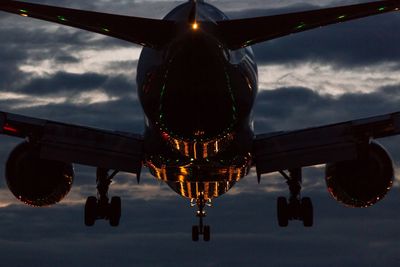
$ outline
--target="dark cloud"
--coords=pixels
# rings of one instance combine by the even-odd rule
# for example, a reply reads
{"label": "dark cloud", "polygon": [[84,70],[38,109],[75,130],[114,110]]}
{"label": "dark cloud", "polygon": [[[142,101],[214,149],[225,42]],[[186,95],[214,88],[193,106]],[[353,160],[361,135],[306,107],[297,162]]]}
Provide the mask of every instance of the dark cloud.
{"label": "dark cloud", "polygon": [[386,113],[397,112],[399,108],[400,85],[381,88],[371,93],[347,93],[339,96],[325,95],[318,94],[316,91],[306,88],[281,88],[273,90],[263,91],[258,95],[255,111],[256,128],[257,132],[273,131],[283,129],[289,130],[295,128],[315,126],[340,121],[344,121]]}
{"label": "dark cloud", "polygon": [[[123,223],[120,228],[112,229],[102,222],[89,229],[82,226],[82,207],[58,207],[40,210],[13,206],[2,210],[3,218],[0,222],[1,230],[2,261],[20,266],[34,262],[44,266],[86,266],[91,263],[100,266],[132,266],[172,266],[217,266],[265,266],[265,263],[276,266],[350,266],[359,265],[378,266],[383,262],[388,266],[397,266],[399,260],[397,243],[400,232],[396,222],[399,218],[396,208],[396,197],[389,197],[383,207],[359,210],[347,209],[337,204],[324,195],[314,195],[319,201],[315,204],[318,226],[312,229],[304,229],[298,222],[291,223],[291,228],[279,229],[276,225],[274,213],[274,196],[240,195],[242,196],[225,196],[218,201],[216,207],[210,210],[207,222],[211,224],[215,233],[212,242],[207,244],[202,243],[194,244],[190,241],[189,227],[193,220],[194,211],[181,199],[142,201],[125,201]],[[27,222],[23,224],[16,224],[15,221]]]}
{"label": "dark cloud", "polygon": [[79,105],[69,102],[61,104],[52,104],[35,107],[20,108],[12,112],[30,116],[36,116],[42,118],[77,124],[109,129],[139,133],[143,132],[143,113],[137,99],[129,97],[123,97],[122,99],[94,104],[81,104]]}
{"label": "dark cloud", "polygon": [[18,64],[25,59],[27,55],[26,51],[17,51],[9,46],[1,45],[0,41],[0,91],[14,82],[19,79],[19,75],[20,71],[18,69]]}
{"label": "dark cloud", "polygon": [[60,54],[62,53],[55,55],[54,59],[55,63],[60,64],[73,63],[77,63],[81,61],[76,57],[66,54]]}
{"label": "dark cloud", "polygon": [[49,77],[41,77],[34,79],[28,84],[22,87],[19,91],[22,92],[37,95],[53,94],[56,92],[62,91],[61,92],[70,90],[75,91],[89,90],[93,89],[98,88],[107,80],[107,76],[95,73],[75,74],[73,73],[59,72]]}

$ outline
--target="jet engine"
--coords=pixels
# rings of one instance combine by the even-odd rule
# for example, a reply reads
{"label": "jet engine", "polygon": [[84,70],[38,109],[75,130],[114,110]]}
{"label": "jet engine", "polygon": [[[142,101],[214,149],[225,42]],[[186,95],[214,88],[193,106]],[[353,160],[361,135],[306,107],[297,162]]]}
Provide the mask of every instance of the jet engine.
{"label": "jet engine", "polygon": [[25,142],[17,146],[11,153],[6,163],[6,180],[9,188],[16,198],[28,205],[40,207],[56,204],[66,196],[70,190],[73,182],[74,173],[72,164],[51,160],[41,159],[39,153],[41,147]]}
{"label": "jet engine", "polygon": [[326,174],[325,178],[328,189],[333,198],[347,206],[360,208],[372,206],[382,199],[388,192],[391,189],[394,177],[394,171],[392,161],[387,151],[378,143],[372,141],[357,160],[346,161],[327,164],[326,169]]}

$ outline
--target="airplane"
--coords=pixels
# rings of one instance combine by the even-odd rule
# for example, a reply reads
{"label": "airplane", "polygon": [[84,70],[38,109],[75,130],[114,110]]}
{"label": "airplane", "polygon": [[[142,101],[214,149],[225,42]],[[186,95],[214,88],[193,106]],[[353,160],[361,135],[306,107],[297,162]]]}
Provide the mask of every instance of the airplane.
{"label": "airplane", "polygon": [[35,118],[0,111],[0,133],[24,139],[10,154],[6,163],[5,176],[10,191],[23,203],[37,207],[53,205],[61,201],[70,191],[74,177],[73,163],[96,167],[97,196],[88,196],[85,206],[84,225],[93,226],[96,220],[105,219],[113,226],[119,226],[121,214],[121,199],[115,196],[110,199],[108,192],[112,179],[120,172],[136,174],[139,183],[142,167],[147,167],[155,178],[164,182],[179,195],[190,200],[192,206],[197,206],[198,225],[192,226],[192,241],[198,241],[201,235],[206,242],[210,240],[210,226],[205,224],[206,207],[211,205],[213,200],[229,191],[237,182],[248,175],[251,168],[255,168],[259,183],[263,174],[279,172],[288,184],[289,198],[277,197],[277,214],[279,227],[287,227],[290,220],[300,220],[306,228],[313,226],[313,205],[310,198],[302,196],[302,168],[326,163],[326,182],[329,193],[338,201],[350,207],[369,207],[381,200],[392,187],[394,176],[393,162],[389,154],[375,139],[400,134],[400,112],[309,128],[254,135],[252,112],[258,89],[258,72],[251,46],[258,43],[328,25],[400,10],[400,0],[379,1],[276,15],[232,20],[214,6],[202,0],[189,0],[173,9],[162,20],[102,13],[16,1],[0,0],[0,10],[81,29],[120,39],[143,46],[137,68],[138,94],[145,118],[145,130],[143,134],[105,130]]}

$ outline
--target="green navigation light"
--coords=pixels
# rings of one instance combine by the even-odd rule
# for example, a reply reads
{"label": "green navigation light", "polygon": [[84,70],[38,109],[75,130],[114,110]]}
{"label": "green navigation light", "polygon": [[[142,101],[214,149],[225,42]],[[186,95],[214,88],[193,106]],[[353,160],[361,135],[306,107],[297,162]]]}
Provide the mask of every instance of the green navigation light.
{"label": "green navigation light", "polygon": [[295,28],[298,30],[303,28],[307,25],[303,22],[301,22],[300,25],[299,25]]}
{"label": "green navigation light", "polygon": [[57,18],[61,21],[67,21],[67,19],[63,16],[57,16]]}

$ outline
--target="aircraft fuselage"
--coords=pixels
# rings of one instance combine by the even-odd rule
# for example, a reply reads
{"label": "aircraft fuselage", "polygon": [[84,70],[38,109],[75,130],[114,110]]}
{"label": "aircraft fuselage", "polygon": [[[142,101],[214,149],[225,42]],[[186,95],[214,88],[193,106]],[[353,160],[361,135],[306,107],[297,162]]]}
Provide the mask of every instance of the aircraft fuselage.
{"label": "aircraft fuselage", "polygon": [[181,5],[172,10],[164,19],[173,20],[182,26],[175,39],[161,50],[144,48],[139,59],[137,75],[138,94],[146,116],[145,145],[146,149],[145,162],[153,176],[164,181],[179,194],[185,197],[196,199],[200,197],[207,199],[217,197],[226,192],[239,180],[247,174],[251,166],[251,154],[253,135],[251,112],[257,92],[257,69],[252,51],[248,48],[230,51],[218,40],[217,33],[208,31],[206,25],[217,20],[228,19],[223,13],[209,4],[201,2],[197,3],[195,26],[188,23],[195,3],[190,2]]}

